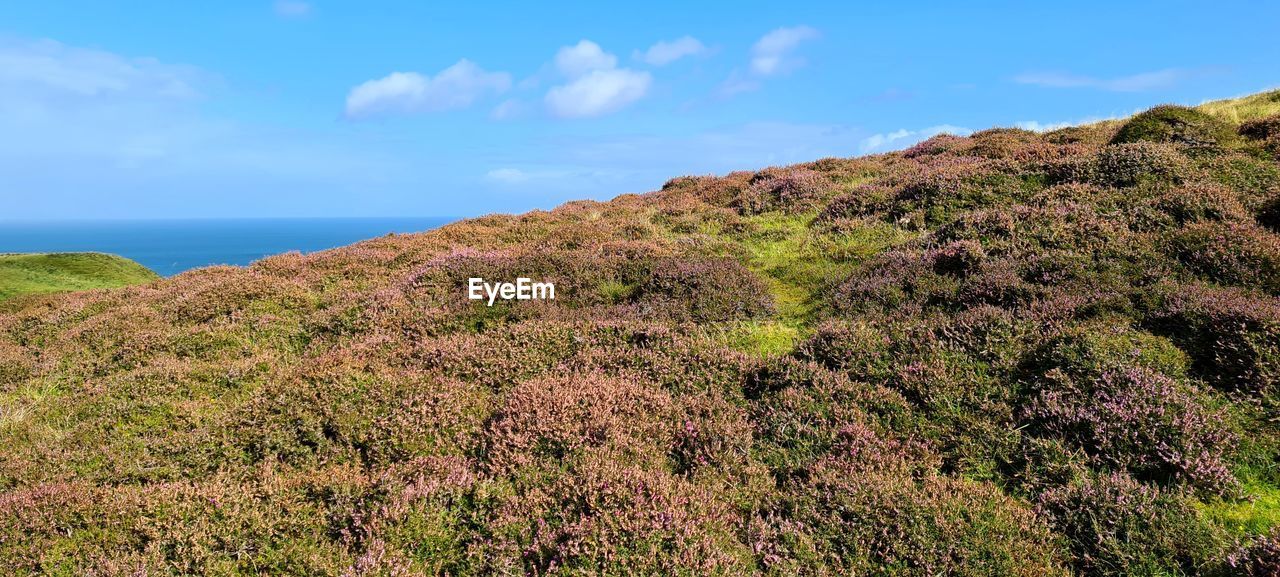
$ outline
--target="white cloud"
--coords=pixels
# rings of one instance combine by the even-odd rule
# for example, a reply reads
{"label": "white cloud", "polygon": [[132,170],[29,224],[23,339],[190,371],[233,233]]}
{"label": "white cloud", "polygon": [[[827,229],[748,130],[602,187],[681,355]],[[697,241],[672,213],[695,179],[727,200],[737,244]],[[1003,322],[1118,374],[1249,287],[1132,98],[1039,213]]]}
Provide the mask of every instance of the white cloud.
{"label": "white cloud", "polygon": [[807,26],[777,28],[762,37],[753,45],[750,66],[752,73],[761,76],[769,76],[788,71],[802,65],[803,60],[792,55],[797,46],[803,42],[818,38],[820,35],[817,30]]}
{"label": "white cloud", "polygon": [[635,58],[653,66],[664,66],[680,59],[701,54],[706,51],[706,47],[694,37],[687,35],[672,41],[660,41],[656,43],[643,53],[636,52]]}
{"label": "white cloud", "polygon": [[104,51],[71,47],[51,40],[25,41],[0,39],[0,86],[7,92],[26,92],[39,91],[48,97],[71,96],[76,97],[187,98],[200,95],[195,86],[204,76],[193,68],[167,65],[150,58],[127,58]]}
{"label": "white cloud", "polygon": [[485,176],[486,179],[506,184],[515,184],[527,181],[531,176],[518,168],[501,168],[489,171]]}
{"label": "white cloud", "polygon": [[301,0],[276,0],[273,6],[275,13],[279,16],[287,18],[298,18],[310,15],[312,7],[309,3]]}
{"label": "white cloud", "polygon": [[598,45],[588,40],[582,40],[577,45],[560,48],[555,58],[556,68],[570,81],[553,87],[545,94],[544,102],[552,115],[562,118],[583,118],[599,116],[615,112],[643,98],[647,93],[652,81],[650,73],[623,68],[616,68],[617,59],[614,55],[604,52]]}
{"label": "white cloud", "polygon": [[640,72],[627,69],[594,70],[568,84],[554,87],[548,91],[545,100],[551,112],[556,116],[563,118],[581,118],[598,116],[614,112],[644,97],[651,83],[651,75],[646,72]]}
{"label": "white cloud", "polygon": [[970,134],[973,130],[948,124],[944,124],[917,130],[911,130],[901,129],[887,133],[875,134],[865,138],[860,143],[860,149],[862,153],[882,152],[906,147],[939,134],[945,134],[965,135]]}
{"label": "white cloud", "polygon": [[1187,70],[1173,68],[1113,78],[1101,78],[1058,72],[1035,72],[1018,75],[1013,79],[1016,83],[1055,88],[1088,88],[1118,92],[1138,92],[1171,87],[1191,75]]}
{"label": "white cloud", "polygon": [[1085,125],[1110,120],[1114,120],[1133,115],[1144,110],[1140,108],[1122,116],[1112,116],[1108,117],[1096,116],[1085,117],[1074,121],[1068,121],[1045,123],[1033,120],[1016,122],[1014,126],[1018,128],[1035,132],[1049,132],[1063,128]]}
{"label": "white cloud", "polygon": [[1047,123],[1041,123],[1037,121],[1021,121],[1015,123],[1014,127],[1035,132],[1048,132],[1076,125],[1075,123],[1069,122]]}
{"label": "white cloud", "polygon": [[523,101],[513,98],[505,100],[494,107],[490,114],[490,118],[494,120],[509,120],[523,115],[527,111],[527,106]]}
{"label": "white cloud", "polygon": [[604,52],[599,45],[589,40],[584,40],[573,46],[561,47],[555,57],[555,64],[560,73],[569,78],[575,78],[595,70],[613,69],[618,61],[614,55]]}
{"label": "white cloud", "polygon": [[395,72],[385,77],[360,84],[351,90],[346,101],[346,115],[351,118],[360,118],[389,113],[404,113],[427,112],[465,108],[487,93],[503,93],[511,87],[511,76],[504,72],[487,72],[465,58],[432,77],[413,72]]}

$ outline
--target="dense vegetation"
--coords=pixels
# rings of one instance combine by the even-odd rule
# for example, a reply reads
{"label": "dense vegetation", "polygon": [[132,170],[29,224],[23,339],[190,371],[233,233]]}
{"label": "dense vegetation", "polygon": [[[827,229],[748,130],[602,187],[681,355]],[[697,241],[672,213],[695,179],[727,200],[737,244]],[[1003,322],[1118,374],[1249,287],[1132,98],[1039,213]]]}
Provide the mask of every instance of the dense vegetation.
{"label": "dense vegetation", "polygon": [[157,279],[157,275],[142,265],[121,257],[99,253],[52,253],[48,254],[0,254],[0,301],[24,294],[35,294],[99,288],[113,288],[145,283]]}
{"label": "dense vegetation", "polygon": [[[934,138],[899,153],[670,181],[661,191],[525,214],[472,219],[424,234],[387,237],[324,253],[270,257],[247,268],[212,267],[137,287],[23,299],[0,308],[0,564],[14,574],[198,574],[1161,575],[1275,575],[1280,568],[1280,124],[1280,92],[1194,110],[1164,107],[1132,119],[1038,134],[1009,128]],[[465,299],[466,278],[511,279],[518,275],[556,282],[556,300],[485,305]]]}

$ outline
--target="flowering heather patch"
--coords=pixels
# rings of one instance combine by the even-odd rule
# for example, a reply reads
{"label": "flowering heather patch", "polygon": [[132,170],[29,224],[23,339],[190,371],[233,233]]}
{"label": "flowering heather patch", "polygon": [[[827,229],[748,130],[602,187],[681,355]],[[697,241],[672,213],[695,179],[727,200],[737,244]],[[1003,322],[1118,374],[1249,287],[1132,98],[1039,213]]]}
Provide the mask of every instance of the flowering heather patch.
{"label": "flowering heather patch", "polygon": [[1249,223],[1237,223],[1217,224],[1207,223],[1188,226],[1174,233],[1172,240],[1172,249],[1181,261],[1194,271],[1212,280],[1223,284],[1256,287],[1273,295],[1280,295],[1280,235]]}
{"label": "flowering heather patch", "polygon": [[1187,161],[1176,146],[1143,142],[1126,142],[1105,147],[1099,151],[1090,168],[1090,176],[1092,181],[1098,184],[1118,187],[1131,186],[1150,180],[1178,182],[1185,178],[1188,171]]}
{"label": "flowering heather patch", "polygon": [[1244,577],[1253,577],[1270,576],[1280,574],[1280,530],[1272,532],[1257,539],[1252,543],[1233,554],[1228,559],[1228,565],[1233,571],[1237,571]]}
{"label": "flowering heather patch", "polygon": [[1238,484],[1225,462],[1235,442],[1234,434],[1225,427],[1226,414],[1213,408],[1193,389],[1156,372],[1141,368],[1130,368],[1125,370],[1107,369],[1095,377],[1073,378],[1059,371],[1050,371],[1036,384],[1037,390],[1023,414],[1037,434],[1061,438],[1097,459],[1105,467],[1127,470],[1136,477],[1164,482],[1183,482],[1212,493],[1230,494]]}
{"label": "flowering heather patch", "polygon": [[815,208],[824,197],[828,196],[834,185],[826,176],[813,170],[797,168],[769,169],[757,173],[748,180],[745,187],[733,201],[733,205],[741,212],[748,215],[759,214],[775,210],[791,212],[806,212]]}
{"label": "flowering heather patch", "polygon": [[1267,397],[1275,395],[1280,384],[1280,301],[1244,291],[1196,285],[1185,285],[1174,288],[1172,294],[1165,295],[1148,315],[1147,323],[1157,332],[1166,334],[1183,348],[1192,361],[1191,370],[1209,383],[1223,390]]}
{"label": "flowering heather patch", "polygon": [[1077,571],[1090,575],[1176,574],[1212,574],[1214,567],[1220,565],[1229,542],[1221,530],[1205,522],[1202,516],[1185,496],[1145,485],[1122,473],[1085,476],[1066,485],[1046,491],[1039,496],[1037,510],[1050,519],[1053,528],[1067,537],[1072,555],[1072,564]]}
{"label": "flowering heather patch", "polygon": [[[140,286],[16,299],[0,303],[0,565],[12,574],[605,575],[1273,575],[1280,492],[1280,295],[1276,283],[1280,166],[1266,148],[1275,137],[1268,120],[1232,127],[1230,138],[1172,123],[1158,110],[1156,131],[1136,136],[1134,122],[1107,122],[1039,134],[1012,128],[934,137],[903,152],[670,180],[661,191],[468,220],[422,234],[392,235],[316,254],[272,256],[245,268],[213,267]],[[523,276],[556,283],[556,299],[472,302],[465,292],[473,276],[506,283]]]}

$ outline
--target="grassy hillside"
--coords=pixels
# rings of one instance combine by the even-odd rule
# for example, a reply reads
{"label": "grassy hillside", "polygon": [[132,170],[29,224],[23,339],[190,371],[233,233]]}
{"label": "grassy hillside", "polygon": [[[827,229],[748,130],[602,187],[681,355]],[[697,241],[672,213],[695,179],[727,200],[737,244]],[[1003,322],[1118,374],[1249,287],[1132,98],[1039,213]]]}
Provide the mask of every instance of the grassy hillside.
{"label": "grassy hillside", "polygon": [[[382,238],[323,253],[271,257],[246,268],[215,267],[136,287],[31,298],[0,317],[0,561],[13,574],[430,575],[1274,575],[1280,572],[1280,119],[1256,112],[1271,94],[1197,109],[1164,106],[1130,119],[1039,134],[1010,128],[934,138],[901,152],[714,176],[678,177],[653,193],[459,222],[428,233]],[[554,281],[556,300],[483,303],[466,299],[467,279]]]}
{"label": "grassy hillside", "polygon": [[6,254],[0,253],[0,301],[24,294],[82,290],[97,288],[112,288],[148,282],[159,278],[156,274],[139,264],[121,257],[98,253]]}

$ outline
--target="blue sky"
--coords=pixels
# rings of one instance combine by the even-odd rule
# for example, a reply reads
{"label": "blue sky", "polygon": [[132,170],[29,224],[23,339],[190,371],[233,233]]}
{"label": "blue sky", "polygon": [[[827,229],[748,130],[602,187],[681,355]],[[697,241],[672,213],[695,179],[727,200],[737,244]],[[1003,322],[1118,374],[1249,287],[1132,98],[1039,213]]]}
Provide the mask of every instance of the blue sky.
{"label": "blue sky", "polygon": [[449,3],[412,1],[252,0],[217,2],[42,2],[6,2],[0,9],[0,192],[7,218],[134,218],[284,216],[462,216],[553,207],[563,201],[653,190],[675,175],[714,173],[901,148],[938,131],[964,132],[999,125],[1043,127],[1122,115],[1162,102],[1196,103],[1280,86],[1280,45],[1262,23],[1280,22],[1280,4],[1259,2],[910,3],[702,2]]}

